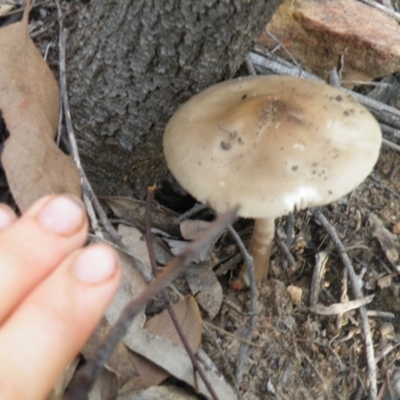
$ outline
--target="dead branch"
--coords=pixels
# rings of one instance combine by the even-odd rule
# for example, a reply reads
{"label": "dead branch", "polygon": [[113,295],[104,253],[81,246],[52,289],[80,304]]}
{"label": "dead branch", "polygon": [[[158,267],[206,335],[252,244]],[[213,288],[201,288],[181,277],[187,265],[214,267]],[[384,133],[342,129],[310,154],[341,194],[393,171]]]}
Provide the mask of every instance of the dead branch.
{"label": "dead branch", "polygon": [[[228,227],[230,233],[236,242],[243,256],[243,258],[248,270],[250,286],[251,306],[251,311],[249,327],[245,335],[245,339],[250,342],[254,331],[257,318],[257,307],[258,291],[257,291],[255,275],[253,260],[251,256],[248,252],[240,237],[230,224]],[[240,386],[243,376],[243,370],[245,363],[247,359],[249,348],[249,344],[245,343],[242,343],[239,350],[238,365],[236,373],[236,387],[237,391]]]}
{"label": "dead branch", "polygon": [[[328,234],[333,242],[345,267],[348,272],[352,286],[353,293],[355,298],[358,299],[363,297],[362,286],[360,281],[360,277],[356,275],[354,268],[348,255],[336,232],[319,208],[314,208],[313,213],[314,217],[317,218]],[[365,340],[367,364],[368,364],[368,379],[370,383],[369,399],[374,400],[377,398],[377,374],[372,336],[367,314],[366,306],[361,306],[359,310],[361,317]]]}
{"label": "dead branch", "polygon": [[217,218],[208,228],[201,232],[197,240],[193,241],[183,250],[181,254],[174,258],[167,266],[147,287],[137,298],[133,300],[125,307],[118,320],[107,336],[103,344],[96,353],[96,357],[88,362],[78,373],[76,379],[63,400],[84,400],[87,394],[91,389],[101,369],[108,359],[118,342],[123,338],[136,314],[145,306],[147,302],[171,281],[190,261],[199,251],[211,241],[215,239],[236,218],[238,207],[235,207]]}
{"label": "dead branch", "polygon": [[[196,358],[184,333],[175,314],[169,295],[165,289],[161,289],[160,294],[172,321],[192,364],[195,373],[198,373],[203,381],[213,400],[219,400],[219,399],[208,379]],[[156,277],[158,273],[154,251],[151,230],[151,207],[154,197],[156,187],[155,185],[147,189],[147,194],[145,212],[145,232],[146,242],[148,250],[150,262],[154,278]],[[195,387],[196,391],[199,388]]]}

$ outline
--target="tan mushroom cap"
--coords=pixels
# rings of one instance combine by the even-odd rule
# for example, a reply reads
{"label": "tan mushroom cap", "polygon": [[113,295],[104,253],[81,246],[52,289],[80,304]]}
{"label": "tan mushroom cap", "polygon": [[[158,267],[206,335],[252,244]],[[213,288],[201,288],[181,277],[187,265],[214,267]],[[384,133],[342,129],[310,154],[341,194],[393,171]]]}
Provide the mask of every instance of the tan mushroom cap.
{"label": "tan mushroom cap", "polygon": [[208,203],[216,212],[222,212],[237,204],[242,205],[239,214],[244,217],[260,218],[280,216],[292,211],[329,203],[350,192],[370,173],[378,157],[381,143],[381,130],[373,116],[361,105],[339,90],[324,84],[292,77],[269,76],[265,77],[242,78],[217,84],[196,95],[180,107],[167,124],[164,137],[164,152],[168,166],[180,185],[199,201]]}

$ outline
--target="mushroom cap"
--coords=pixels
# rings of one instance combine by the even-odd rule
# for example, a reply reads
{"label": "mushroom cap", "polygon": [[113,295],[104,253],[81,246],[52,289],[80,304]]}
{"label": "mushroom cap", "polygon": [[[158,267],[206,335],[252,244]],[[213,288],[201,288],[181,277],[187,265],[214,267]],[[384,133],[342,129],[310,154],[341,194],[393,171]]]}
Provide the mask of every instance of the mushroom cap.
{"label": "mushroom cap", "polygon": [[351,191],[370,173],[378,157],[382,139],[379,125],[367,109],[339,90],[325,84],[292,77],[272,76],[235,79],[217,84],[201,92],[182,105],[172,117],[166,127],[163,142],[165,158],[172,173],[183,188],[198,200],[207,203],[217,212],[222,212],[235,205],[240,204],[239,216],[256,218],[277,217],[292,211],[330,203]]}

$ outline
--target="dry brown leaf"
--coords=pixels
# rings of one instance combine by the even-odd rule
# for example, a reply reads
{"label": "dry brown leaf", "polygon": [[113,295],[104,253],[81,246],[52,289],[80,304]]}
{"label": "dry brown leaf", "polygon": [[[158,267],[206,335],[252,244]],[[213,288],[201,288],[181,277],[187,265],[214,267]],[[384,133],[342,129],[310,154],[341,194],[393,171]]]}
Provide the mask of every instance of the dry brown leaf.
{"label": "dry brown leaf", "polygon": [[[123,343],[119,343],[114,350],[112,354],[107,362],[106,367],[109,371],[113,372],[118,378],[118,383],[120,387],[126,384],[129,380],[140,377],[136,371],[131,352],[126,347]],[[94,355],[100,345],[103,343],[106,336],[111,328],[109,323],[104,319],[103,319],[82,351],[82,353],[86,359],[91,359]]]}
{"label": "dry brown leaf", "polygon": [[57,126],[59,110],[59,90],[53,75],[41,55],[28,35],[23,21],[0,28],[0,109],[10,135],[6,142],[1,158],[11,191],[17,204],[21,211],[25,211],[35,200],[47,194],[65,192],[80,196],[80,178],[74,162],[57,147],[54,141]]}
{"label": "dry brown leaf", "polygon": [[93,387],[88,395],[88,400],[112,400],[117,399],[118,393],[118,380],[116,375],[112,372],[107,370],[108,369],[103,369],[100,374],[99,378],[96,381]]}
{"label": "dry brown leaf", "polygon": [[69,384],[72,379],[79,362],[79,357],[76,357],[65,369],[61,376],[58,379],[51,392],[45,400],[60,400]]}
{"label": "dry brown leaf", "polygon": [[380,245],[388,260],[394,265],[396,264],[399,259],[399,254],[397,250],[398,241],[397,236],[392,233],[386,228],[385,228],[383,223],[376,214],[370,213],[368,217],[368,221],[373,229],[373,235],[378,241]]}
{"label": "dry brown leaf", "polygon": [[[197,391],[207,398],[211,397],[203,381],[196,376],[198,375],[193,373],[193,366],[188,356],[186,351],[183,347],[163,338],[153,335],[147,331],[143,330],[135,335],[128,335],[124,337],[123,341],[125,345],[137,353],[153,362],[162,368],[168,371],[171,375],[197,389]],[[208,380],[219,398],[225,400],[236,400],[237,397],[231,386],[226,382],[222,376],[213,370],[208,368],[199,362]]]}
{"label": "dry brown leaf", "polygon": [[0,7],[0,17],[2,17],[6,15],[15,7],[14,5],[6,4],[1,4]]}
{"label": "dry brown leaf", "polygon": [[[175,304],[173,308],[182,330],[193,352],[196,352],[200,345],[202,332],[202,320],[197,303],[192,296],[187,296],[185,299]],[[167,310],[164,310],[162,313],[148,320],[145,325],[145,329],[152,334],[168,340],[178,345],[183,346]],[[158,385],[171,375],[167,372],[142,356],[134,355],[134,361],[135,365],[145,387],[149,387]]]}
{"label": "dry brown leaf", "polygon": [[[111,324],[115,323],[124,307],[132,298],[136,296],[146,287],[146,283],[129,257],[120,252],[119,255],[122,272],[122,277],[118,292],[111,303],[106,312],[106,318],[103,319],[88,342],[85,346],[82,352],[86,359],[92,358],[92,356],[106,337],[110,329]],[[136,381],[135,388],[142,388],[139,376],[135,368],[131,352],[122,342],[117,345],[106,365],[109,370],[114,372],[118,378],[120,387],[124,386],[127,382],[132,380]],[[144,312],[141,312],[131,325],[129,330],[130,334],[135,334],[136,331],[142,329],[145,322],[145,317]],[[125,238],[129,243],[129,238]]]}
{"label": "dry brown leaf", "polygon": [[215,273],[212,269],[202,266],[192,265],[184,271],[185,278],[190,287],[191,293],[195,296],[198,303],[207,314],[208,318],[211,320],[218,314],[223,300],[223,293],[221,285]]}
{"label": "dry brown leaf", "polygon": [[[145,208],[146,202],[126,197],[120,197],[116,196],[114,197],[101,197],[118,217],[129,221],[138,226],[145,227]],[[179,228],[177,220],[178,215],[169,210],[160,206],[153,202],[151,208],[152,226],[172,235],[179,235]]]}
{"label": "dry brown leaf", "polygon": [[200,232],[209,227],[210,223],[210,222],[202,220],[191,220],[187,219],[187,220],[182,221],[180,225],[180,230],[182,237],[186,240],[194,240],[198,238]]}

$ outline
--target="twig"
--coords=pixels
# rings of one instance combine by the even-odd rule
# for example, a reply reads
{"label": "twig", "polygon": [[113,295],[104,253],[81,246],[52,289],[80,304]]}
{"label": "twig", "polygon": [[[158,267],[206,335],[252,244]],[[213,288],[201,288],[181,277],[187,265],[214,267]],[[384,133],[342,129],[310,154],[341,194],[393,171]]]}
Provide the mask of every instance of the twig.
{"label": "twig", "polygon": [[[198,372],[211,396],[214,400],[218,400],[218,397],[204,372],[196,358],[175,314],[169,295],[165,289],[161,289],[160,293],[172,321],[193,366],[194,372]],[[158,273],[152,240],[151,227],[151,206],[154,199],[154,194],[156,189],[155,185],[147,189],[147,194],[145,210],[145,229],[146,243],[149,255],[150,263],[154,277],[156,277]]]}
{"label": "twig", "polygon": [[[255,274],[253,260],[251,256],[248,252],[240,237],[237,233],[232,226],[228,225],[228,229],[230,233],[233,237],[237,244],[243,256],[243,258],[248,270],[250,285],[251,307],[251,313],[249,327],[246,333],[245,338],[247,341],[251,341],[257,319],[257,302],[258,294],[256,284]],[[248,343],[242,343],[239,350],[238,365],[236,373],[236,389],[238,390],[240,386],[243,376],[243,371],[246,360],[248,355],[249,347]]]}
{"label": "twig", "polygon": [[328,394],[327,386],[326,382],[316,366],[314,364],[312,361],[304,351],[301,348],[299,349],[302,354],[302,355],[308,362],[310,366],[314,371],[320,379],[322,383],[325,393]]}
{"label": "twig", "polygon": [[[260,68],[282,75],[296,76],[311,80],[317,81],[322,83],[324,80],[312,74],[300,69],[286,61],[276,56],[274,58],[259,54],[251,51],[248,56],[252,63]],[[369,97],[342,87],[339,89],[349,95],[368,108],[375,116],[378,120],[396,128],[400,129],[400,110],[385,104]]]}
{"label": "twig", "polygon": [[377,183],[383,188],[393,194],[396,198],[400,200],[400,194],[389,186],[387,185],[378,178],[372,174],[370,174],[369,177],[371,179],[375,182]]}
{"label": "twig", "polygon": [[[227,306],[232,310],[242,316],[246,317],[254,315],[257,315],[257,313],[253,314],[252,312],[246,312],[242,311],[235,306],[235,305],[230,303],[227,299],[223,299],[223,304]],[[242,255],[241,258],[242,260]]]}
{"label": "twig", "polygon": [[248,56],[245,59],[244,63],[245,63],[247,70],[250,76],[257,76],[257,74],[251,61]]}
{"label": "twig", "polygon": [[239,341],[240,342],[248,344],[250,346],[258,348],[262,348],[264,346],[258,345],[241,337],[223,329],[209,322],[203,320],[203,324],[208,327],[212,329],[217,331],[223,335],[224,335]]}
{"label": "twig", "polygon": [[286,236],[285,243],[288,249],[289,249],[292,247],[293,241],[294,221],[294,214],[291,212],[289,212],[286,217]]}
{"label": "twig", "polygon": [[72,157],[80,173],[83,189],[83,198],[86,206],[93,230],[96,232],[96,236],[103,237],[103,235],[99,226],[97,216],[99,216],[102,225],[109,235],[115,240],[119,240],[119,236],[112,225],[109,221],[96,196],[87,178],[81,163],[77,144],[72,123],[67,90],[66,69],[65,57],[66,39],[65,31],[63,28],[63,18],[60,6],[58,0],[56,0],[57,10],[58,8],[59,30],[59,51],[60,89],[62,102],[64,110],[65,120],[70,149]]}
{"label": "twig", "polygon": [[287,244],[286,240],[283,240],[283,238],[279,236],[278,229],[276,229],[275,238],[275,243],[276,243],[286,259],[286,260],[289,264],[291,268],[292,267],[296,264],[296,261],[290,250],[290,249],[287,245]]}
{"label": "twig", "polygon": [[[313,214],[321,224],[329,235],[335,246],[344,265],[348,272],[352,286],[353,294],[356,299],[363,297],[360,279],[355,272],[350,259],[346,252],[344,247],[335,231],[319,208],[313,209]],[[359,308],[365,337],[366,355],[368,367],[368,379],[370,383],[370,388],[369,399],[374,400],[377,398],[377,375],[371,331],[365,306]]]}
{"label": "twig", "polygon": [[264,32],[279,45],[275,47],[275,50],[278,46],[283,49],[283,50],[291,60],[293,64],[295,64],[297,68],[301,70],[302,68],[295,58],[281,41],[271,32],[268,29]]}
{"label": "twig", "polygon": [[208,205],[203,203],[196,203],[193,207],[178,217],[178,222],[181,222],[191,217],[201,211],[208,208]]}
{"label": "twig", "polygon": [[[204,325],[204,333],[210,335],[218,352],[220,357],[224,364],[225,368],[233,383],[235,380],[235,378],[231,365],[227,359],[226,354],[221,347],[221,346],[212,333],[215,333],[206,325]],[[210,362],[204,363],[204,357],[208,357],[208,356],[203,350],[203,354],[199,353],[198,356],[201,361],[203,361],[204,366],[205,365],[206,365]],[[238,390],[234,387],[238,399],[240,398],[240,394]]]}
{"label": "twig", "polygon": [[328,306],[324,306],[323,304],[318,303],[311,307],[310,306],[310,311],[317,314],[322,315],[336,315],[345,313],[351,310],[359,308],[368,304],[372,302],[374,295],[370,295],[368,296],[362,297],[355,300],[351,301],[336,303],[332,304]]}
{"label": "twig", "polygon": [[381,311],[377,310],[368,310],[367,313],[368,317],[373,318],[393,319],[397,316],[394,313]]}
{"label": "twig", "polygon": [[238,207],[235,207],[217,218],[209,227],[200,233],[198,239],[188,244],[181,254],[174,258],[156,278],[133,300],[126,306],[115,324],[96,353],[95,358],[90,361],[79,371],[73,384],[64,399],[67,400],[84,400],[87,392],[90,391],[96,378],[117,344],[123,338],[136,314],[144,307],[146,303],[172,280],[190,261],[201,249],[217,237],[236,218]]}
{"label": "twig", "polygon": [[318,301],[319,294],[322,283],[322,279],[325,273],[325,269],[329,256],[329,251],[321,251],[316,254],[315,259],[315,265],[313,271],[311,283],[310,288],[310,306],[312,307],[316,305]]}
{"label": "twig", "polygon": [[383,144],[390,148],[399,152],[400,152],[400,146],[384,138],[382,138],[382,144]]}

